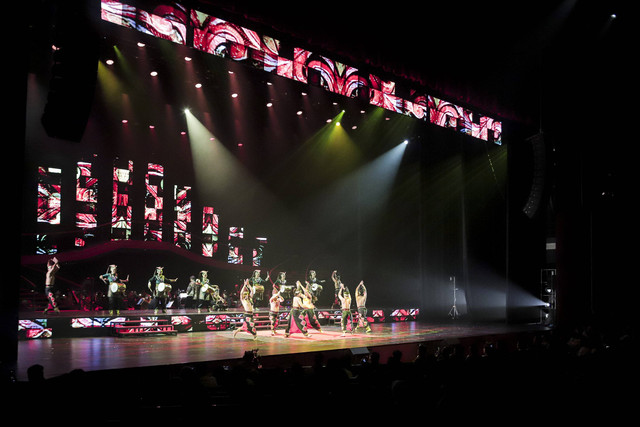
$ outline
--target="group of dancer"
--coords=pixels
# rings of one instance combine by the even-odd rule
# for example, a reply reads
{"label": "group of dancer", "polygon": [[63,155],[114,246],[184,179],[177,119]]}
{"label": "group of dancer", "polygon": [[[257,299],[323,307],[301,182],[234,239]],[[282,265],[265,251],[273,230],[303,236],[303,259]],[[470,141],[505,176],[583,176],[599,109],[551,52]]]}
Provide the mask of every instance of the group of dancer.
{"label": "group of dancer", "polygon": [[[292,300],[284,336],[289,337],[293,331],[293,324],[305,337],[309,337],[309,328],[313,328],[322,334],[322,328],[318,320],[316,303],[322,288],[317,279],[315,271],[311,270],[305,287],[299,280],[293,285],[287,285],[285,273],[280,273],[278,279],[273,283],[271,296],[269,300],[269,324],[272,337],[276,335],[280,320],[280,311],[281,305],[285,300],[282,293],[292,291]],[[264,281],[260,277],[260,271],[256,270],[250,279],[245,279],[240,294],[240,299],[243,309],[243,325],[234,331],[234,337],[241,331],[247,332],[257,339],[257,331],[254,319],[256,301],[261,300],[262,296],[255,297],[259,294],[264,294]],[[333,271],[332,277],[336,291],[335,295],[340,304],[341,312],[341,325],[342,337],[349,332],[348,325],[353,323],[353,315],[351,311],[352,301],[349,289],[341,281],[337,271]],[[363,327],[368,334],[372,331],[366,316],[367,312],[366,306],[367,290],[362,280],[356,288],[356,303],[359,316],[357,325],[351,331],[356,332],[359,327]]]}
{"label": "group of dancer", "polygon": [[[269,271],[265,280],[261,276],[261,270],[254,270],[250,278],[245,279],[239,293],[239,299],[243,309],[243,325],[234,332],[234,336],[243,329],[257,339],[257,334],[254,316],[256,308],[266,302],[269,308],[270,334],[275,335],[280,322],[281,307],[286,300],[290,308],[284,336],[289,337],[293,331],[293,326],[307,338],[311,327],[322,333],[316,306],[323,287],[314,270],[310,270],[304,286],[299,280],[292,284],[286,280],[286,272],[279,272],[275,281],[271,281]],[[209,311],[226,307],[226,301],[221,296],[219,286],[211,283],[207,270],[201,270],[197,277],[191,276],[187,291],[187,305],[200,311],[205,308]],[[111,264],[99,278],[107,285],[107,295],[109,303],[109,313],[119,315],[124,306],[125,291],[130,277],[120,278],[117,265]],[[153,311],[166,313],[168,299],[174,284],[179,279],[165,277],[163,266],[158,266],[147,282],[147,287],[156,303]],[[334,286],[334,302],[331,308],[338,307],[341,311],[341,328],[343,336],[349,332],[348,325],[353,324],[352,299],[350,290],[342,281],[338,272],[334,270],[331,275]],[[356,332],[361,326],[368,333],[372,332],[367,317],[367,290],[362,280],[355,289],[355,295],[358,320],[351,332]],[[45,313],[51,310],[60,311],[54,297],[54,286],[56,274],[60,268],[58,260],[54,257],[48,261],[45,279],[45,292],[48,302]],[[271,296],[265,301],[265,290],[268,283],[272,284]]]}

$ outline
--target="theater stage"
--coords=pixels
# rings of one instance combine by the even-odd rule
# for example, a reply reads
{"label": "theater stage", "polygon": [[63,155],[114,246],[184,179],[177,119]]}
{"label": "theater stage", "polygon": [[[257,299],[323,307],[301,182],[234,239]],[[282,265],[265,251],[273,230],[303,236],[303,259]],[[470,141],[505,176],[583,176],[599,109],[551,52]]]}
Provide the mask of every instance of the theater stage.
{"label": "theater stage", "polygon": [[[515,342],[519,335],[546,330],[544,326],[535,324],[511,325],[503,323],[471,324],[460,319],[451,319],[443,323],[429,323],[412,316],[373,318],[371,334],[360,330],[342,336],[338,319],[322,318],[322,332],[311,329],[308,338],[297,332],[285,338],[283,321],[276,335],[272,336],[266,324],[258,317],[258,339],[243,330],[233,334],[241,325],[240,313],[192,313],[181,311],[157,315],[153,312],[126,312],[120,317],[102,317],[105,313],[67,312],[57,314],[22,316],[21,327],[36,321],[39,325],[70,324],[92,325],[88,328],[75,328],[75,334],[51,334],[33,338],[20,338],[18,342],[17,380],[27,380],[27,367],[36,364],[43,365],[46,378],[58,377],[73,370],[98,371],[217,362],[228,365],[241,360],[247,351],[257,350],[263,366],[290,366],[293,362],[309,367],[319,351],[326,357],[351,354],[356,358],[372,352],[380,353],[382,362],[398,348],[407,361],[415,357],[418,344],[423,343],[434,351],[441,345],[492,341]],[[144,319],[146,326],[159,319],[176,324],[176,319],[187,317],[191,323],[188,329],[171,332],[122,334],[114,333],[113,325],[134,319]],[[209,325],[198,328],[193,325]]]}

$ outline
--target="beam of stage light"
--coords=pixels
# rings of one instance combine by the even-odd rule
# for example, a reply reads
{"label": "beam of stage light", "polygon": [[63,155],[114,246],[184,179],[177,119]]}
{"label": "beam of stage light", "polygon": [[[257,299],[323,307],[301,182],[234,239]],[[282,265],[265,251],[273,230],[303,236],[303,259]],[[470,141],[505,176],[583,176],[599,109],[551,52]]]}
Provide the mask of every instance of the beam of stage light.
{"label": "beam of stage light", "polygon": [[308,201],[306,207],[312,222],[320,229],[332,228],[335,223],[358,225],[362,221],[366,221],[374,218],[383,211],[390,197],[395,178],[399,169],[407,144],[401,143],[372,161],[362,166],[343,178],[338,180]]}
{"label": "beam of stage light", "polygon": [[261,225],[267,227],[280,227],[287,226],[293,229],[297,226],[297,222],[283,206],[261,182],[248,171],[244,165],[187,109],[184,113],[186,118],[189,141],[191,149],[197,190],[200,198],[207,203],[214,204],[221,207],[227,215],[240,223],[259,217]]}

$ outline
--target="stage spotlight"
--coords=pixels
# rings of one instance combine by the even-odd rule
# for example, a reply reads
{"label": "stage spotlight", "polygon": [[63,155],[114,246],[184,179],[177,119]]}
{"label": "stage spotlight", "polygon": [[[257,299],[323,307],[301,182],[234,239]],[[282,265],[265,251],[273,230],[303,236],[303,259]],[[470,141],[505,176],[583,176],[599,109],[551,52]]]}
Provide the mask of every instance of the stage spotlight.
{"label": "stage spotlight", "polygon": [[404,144],[407,145],[408,145],[409,141],[408,140],[404,140]]}
{"label": "stage spotlight", "polygon": [[127,119],[123,119],[122,122],[123,124],[127,124],[128,122],[128,120]]}
{"label": "stage spotlight", "polygon": [[144,47],[147,45],[143,44],[145,43],[139,42],[137,44],[138,47]]}
{"label": "stage spotlight", "polygon": [[107,59],[109,60],[106,60],[106,64],[109,65],[113,65],[114,63],[115,62],[111,59]]}
{"label": "stage spotlight", "polygon": [[187,56],[187,57],[184,58],[186,62],[190,62],[192,59],[192,58]]}
{"label": "stage spotlight", "polygon": [[270,102],[266,104],[267,107],[271,107],[274,105]]}
{"label": "stage spotlight", "polygon": [[153,71],[149,74],[154,77],[158,75],[157,71]]}
{"label": "stage spotlight", "polygon": [[296,114],[299,116],[303,114],[303,111],[301,110],[299,110]]}
{"label": "stage spotlight", "polygon": [[233,98],[237,98],[238,96],[238,94],[236,93],[234,93],[230,96]]}

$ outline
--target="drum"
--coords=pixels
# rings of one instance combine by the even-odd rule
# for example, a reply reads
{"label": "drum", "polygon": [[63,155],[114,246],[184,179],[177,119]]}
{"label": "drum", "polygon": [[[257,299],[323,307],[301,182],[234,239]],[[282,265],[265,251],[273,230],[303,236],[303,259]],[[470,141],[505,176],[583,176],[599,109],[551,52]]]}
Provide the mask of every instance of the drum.
{"label": "drum", "polygon": [[126,290],[126,286],[124,283],[116,282],[111,282],[110,285],[110,289],[112,293],[118,293],[116,292],[124,293]]}
{"label": "drum", "polygon": [[157,289],[159,293],[169,293],[171,290],[171,285],[167,283],[162,282],[158,284]]}
{"label": "drum", "polygon": [[254,287],[254,298],[257,300],[262,300],[264,293],[264,286],[260,284],[256,284]]}
{"label": "drum", "polygon": [[214,288],[210,285],[207,283],[202,285],[201,292],[205,294],[209,294],[210,295],[214,293]]}

